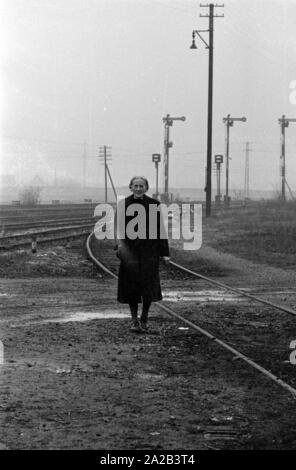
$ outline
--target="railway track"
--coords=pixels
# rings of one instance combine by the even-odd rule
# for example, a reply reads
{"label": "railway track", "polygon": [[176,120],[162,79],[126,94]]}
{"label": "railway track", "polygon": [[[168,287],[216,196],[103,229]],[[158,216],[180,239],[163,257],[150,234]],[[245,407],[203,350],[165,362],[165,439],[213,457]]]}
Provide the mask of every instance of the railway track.
{"label": "railway track", "polygon": [[[174,318],[176,318],[209,339],[214,343],[233,355],[233,360],[241,360],[290,393],[296,399],[296,381],[294,386],[286,381],[293,381],[293,377],[282,366],[282,360],[277,366],[277,371],[272,372],[251,358],[247,353],[239,351],[234,343],[233,339],[225,341],[219,338],[216,332],[212,333],[207,329],[190,320],[170,306],[166,301],[161,302],[156,302],[157,307],[165,312]],[[193,271],[181,265],[171,261],[167,270],[162,266],[161,273],[161,278],[169,282],[175,280],[183,281],[183,286],[188,279],[194,280],[199,279],[223,290],[232,292],[239,298],[244,297],[253,304],[260,304],[274,311],[280,311],[285,313],[292,317],[289,321],[294,321],[294,317],[296,313],[293,309],[277,303],[272,302],[263,298],[235,288],[209,278],[199,273]],[[99,245],[91,232],[87,239],[86,245],[89,257],[98,268],[110,276],[117,279],[116,272],[119,264],[115,256],[112,248],[112,244],[105,242],[104,247],[102,240]],[[249,337],[244,348],[251,348],[253,354],[258,345],[258,334],[253,337]],[[267,321],[270,315],[269,309],[268,312],[260,315],[260,318]],[[259,347],[269,348],[263,341]],[[269,318],[269,329],[273,324],[273,320]],[[192,303],[192,309],[197,308],[196,303]],[[256,343],[253,348],[252,342]],[[224,329],[222,326],[221,334]]]}
{"label": "railway track", "polygon": [[96,204],[80,205],[61,205],[55,206],[47,206],[42,205],[34,207],[14,207],[0,208],[0,225],[10,225],[26,223],[36,223],[42,221],[49,220],[47,219],[61,220],[73,218],[92,218]]}
{"label": "railway track", "polygon": [[[0,249],[3,245],[3,242],[8,241],[6,246],[19,245],[14,239],[19,239],[27,235],[26,231],[34,232],[38,236],[44,235],[46,231],[50,233],[49,227],[52,227],[52,230],[65,227],[71,224],[87,226],[88,221],[90,226],[95,223],[94,216],[94,212],[95,204],[86,204],[70,205],[66,204],[57,206],[47,205],[32,207],[6,207],[0,206]],[[216,212],[225,210],[224,205],[217,205],[212,209]],[[241,202],[229,206],[229,208],[240,208],[245,207]],[[36,231],[34,229],[43,228],[44,226],[44,230]]]}
{"label": "railway track", "polygon": [[17,225],[35,223],[40,223],[49,220],[54,220],[59,221],[72,219],[76,219],[89,218],[93,217],[93,211],[89,212],[77,212],[79,213],[73,212],[46,213],[32,214],[14,215],[0,216],[0,226],[2,225],[6,226],[11,225]]}
{"label": "railway track", "polygon": [[[85,217],[92,216],[97,204],[93,203],[94,204],[60,204],[55,206],[53,205],[40,205],[33,207],[29,207],[21,206],[17,207],[9,206],[0,206],[0,223],[7,223],[15,221],[23,222],[28,221],[37,221],[41,218],[47,219],[51,216],[55,218],[74,217]],[[251,207],[257,203],[255,202],[233,201],[227,207],[223,204],[213,204],[212,209],[213,213],[214,213],[232,210],[242,210],[245,208]],[[205,205],[204,201],[191,201],[190,204],[201,204],[205,211]],[[180,203],[188,203],[188,200]]]}
{"label": "railway track", "polygon": [[63,226],[71,224],[82,224],[91,223],[92,217],[81,217],[79,218],[74,218],[52,219],[45,219],[41,221],[34,221],[22,222],[7,224],[2,223],[2,228],[1,226],[2,231],[6,234],[9,232],[15,233],[16,232],[25,230],[30,229],[42,227],[47,226],[45,227],[57,226]]}
{"label": "railway track", "polygon": [[94,226],[94,222],[91,223],[75,225],[68,225],[61,227],[50,228],[39,231],[32,231],[19,234],[15,234],[4,236],[0,239],[0,251],[24,247],[29,246],[32,242],[32,237],[34,237],[37,243],[47,243],[74,238],[76,238],[87,235]]}

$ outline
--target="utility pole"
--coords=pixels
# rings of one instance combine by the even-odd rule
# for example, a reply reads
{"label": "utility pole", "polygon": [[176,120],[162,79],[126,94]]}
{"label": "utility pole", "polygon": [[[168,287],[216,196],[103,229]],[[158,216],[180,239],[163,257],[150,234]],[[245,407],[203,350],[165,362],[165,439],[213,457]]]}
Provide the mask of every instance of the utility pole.
{"label": "utility pole", "polygon": [[111,155],[108,151],[112,148],[105,145],[106,146],[100,147],[99,152],[99,157],[101,161],[104,166],[104,177],[105,197],[105,203],[109,202],[108,201],[107,186],[107,161],[111,161]]}
{"label": "utility pole", "polygon": [[171,143],[170,141],[169,132],[170,128],[173,124],[173,121],[185,121],[186,119],[184,116],[180,117],[171,117],[168,113],[167,116],[163,118],[164,125],[165,127],[164,150],[164,202],[169,203],[169,147],[170,149],[173,145],[172,141]]}
{"label": "utility pole", "polygon": [[[200,14],[200,17],[209,17],[209,30],[194,30],[192,34],[193,39],[191,49],[197,49],[195,42],[195,35],[197,34],[209,50],[208,84],[208,110],[207,133],[207,158],[206,189],[206,217],[211,216],[211,191],[212,185],[211,181],[212,165],[212,126],[213,104],[213,59],[214,37],[214,17],[224,17],[224,14],[220,15],[214,15],[214,8],[224,7],[224,5],[215,4],[200,4],[200,8],[209,8],[209,14],[204,15]],[[209,32],[209,45],[200,34],[202,32]]]}
{"label": "utility pole", "polygon": [[246,122],[246,117],[238,118],[231,118],[229,113],[226,118],[223,118],[223,122],[225,123],[226,127],[226,187],[225,204],[229,206],[229,128],[233,126],[234,121],[239,121]]}
{"label": "utility pole", "polygon": [[249,152],[251,151],[249,147],[250,143],[251,142],[246,142],[245,155],[245,172],[244,191],[244,195],[245,199],[249,198]]}
{"label": "utility pole", "polygon": [[286,118],[285,115],[282,115],[282,118],[278,119],[278,121],[281,127],[281,155],[280,160],[281,158],[281,184],[282,188],[281,197],[284,202],[286,199],[285,193],[286,177],[285,172],[286,174],[285,167],[285,128],[289,126],[289,122],[296,122],[296,119],[292,118]]}

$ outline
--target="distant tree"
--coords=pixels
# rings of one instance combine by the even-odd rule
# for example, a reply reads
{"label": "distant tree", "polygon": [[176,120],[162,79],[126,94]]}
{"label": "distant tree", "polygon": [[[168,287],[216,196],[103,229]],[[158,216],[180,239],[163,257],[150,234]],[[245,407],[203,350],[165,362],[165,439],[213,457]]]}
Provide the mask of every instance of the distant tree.
{"label": "distant tree", "polygon": [[244,200],[244,191],[238,189],[234,189],[231,191],[232,195],[231,193],[233,200]]}
{"label": "distant tree", "polygon": [[26,186],[28,187],[24,187],[20,192],[19,195],[21,202],[22,205],[30,206],[34,206],[40,203],[41,199],[41,193],[42,189],[40,187]]}

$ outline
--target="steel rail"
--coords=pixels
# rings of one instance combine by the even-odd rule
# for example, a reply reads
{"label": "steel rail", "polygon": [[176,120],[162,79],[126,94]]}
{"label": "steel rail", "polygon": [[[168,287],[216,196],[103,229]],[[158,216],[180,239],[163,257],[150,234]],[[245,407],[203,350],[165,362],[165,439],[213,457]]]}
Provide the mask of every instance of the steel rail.
{"label": "steel rail", "polygon": [[91,238],[94,234],[94,232],[91,232],[86,241],[86,245],[87,251],[89,256],[96,265],[100,267],[103,271],[110,275],[114,278],[117,279],[118,277],[116,274],[111,271],[103,264],[99,261],[97,259],[92,253],[90,246],[90,240]]}
{"label": "steel rail", "polygon": [[71,223],[80,224],[91,222],[93,217],[83,217],[79,218],[68,218],[70,219],[65,218],[47,219],[40,221],[35,221],[29,222],[31,221],[20,222],[12,224],[8,224],[2,223],[2,227],[0,218],[0,228],[6,231],[19,230],[23,230],[33,228],[42,227],[47,226],[45,227],[50,227],[54,225],[60,226],[61,225],[66,225]]}
{"label": "steel rail", "polygon": [[[208,338],[220,345],[220,346],[233,354],[235,359],[240,358],[249,365],[257,370],[280,386],[291,393],[296,400],[296,389],[273,374],[269,371],[258,364],[254,361],[238,351],[234,348],[202,328],[188,320],[170,308],[158,302],[155,302],[156,305],[167,313],[177,318]],[[86,243],[87,250],[88,254],[93,262],[98,266],[105,272],[114,278],[118,280],[118,276],[107,268],[104,264],[97,260],[97,259],[93,254],[90,247],[90,240],[94,233],[93,231],[88,237]],[[189,272],[194,273],[189,270],[171,261],[170,264],[174,266]],[[209,280],[209,279],[201,275],[197,275],[205,280]]]}
{"label": "steel rail", "polygon": [[[43,243],[47,243],[74,238],[78,238],[89,234],[89,229],[83,229],[81,232],[77,233],[70,233],[66,235],[62,235],[54,237],[37,239],[37,241],[38,245]],[[26,240],[28,241],[23,241],[15,243],[13,243],[5,245],[0,245],[0,252],[2,252],[6,250],[12,250],[10,249],[25,247],[31,244],[31,240]]]}
{"label": "steel rail", "polygon": [[218,281],[213,280],[207,277],[193,271],[170,260],[171,265],[179,269],[196,277],[198,277],[212,284],[220,287],[226,290],[228,290],[237,294],[267,305],[289,314],[296,315],[296,311],[290,308],[277,304],[273,303],[269,301],[256,296],[255,295],[246,293],[222,283]]}
{"label": "steel rail", "polygon": [[88,222],[90,223],[85,223],[73,225],[64,226],[62,227],[50,228],[39,231],[16,234],[5,235],[2,237],[0,237],[0,242],[5,241],[24,238],[28,238],[34,236],[40,236],[50,234],[63,232],[68,230],[72,230],[88,228],[93,227],[94,223],[92,222]]}

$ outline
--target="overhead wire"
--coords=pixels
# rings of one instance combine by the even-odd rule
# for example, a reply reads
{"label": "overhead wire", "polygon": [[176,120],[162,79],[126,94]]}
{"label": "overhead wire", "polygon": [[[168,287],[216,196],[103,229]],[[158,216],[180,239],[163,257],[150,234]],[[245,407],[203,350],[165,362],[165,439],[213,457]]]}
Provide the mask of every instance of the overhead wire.
{"label": "overhead wire", "polygon": [[[168,8],[168,9],[177,11],[192,15],[194,12],[193,13],[193,8],[197,8],[192,5],[192,10],[190,5],[185,5],[184,3],[181,5],[172,4],[172,0],[166,3],[164,3],[159,0],[144,0],[148,3],[164,7],[164,8]],[[186,8],[189,7],[188,9]]]}

